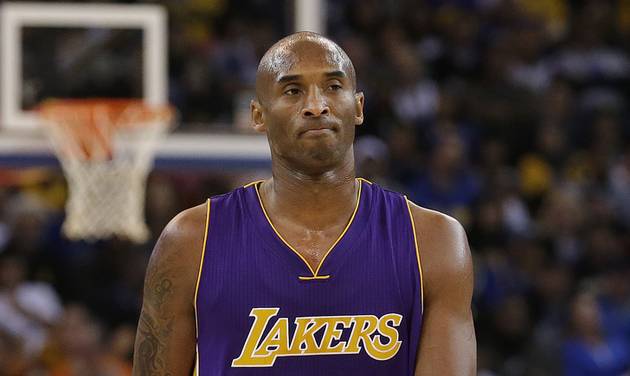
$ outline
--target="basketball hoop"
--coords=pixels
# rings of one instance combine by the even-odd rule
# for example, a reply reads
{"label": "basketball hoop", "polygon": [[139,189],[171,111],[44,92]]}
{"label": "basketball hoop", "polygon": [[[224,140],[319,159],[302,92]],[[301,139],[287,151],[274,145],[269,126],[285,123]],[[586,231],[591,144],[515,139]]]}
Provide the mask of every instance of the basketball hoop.
{"label": "basketball hoop", "polygon": [[69,196],[66,206],[66,218],[62,230],[69,239],[94,240],[118,236],[137,242],[145,242],[150,234],[144,220],[144,208],[146,179],[151,168],[157,143],[171,126],[174,112],[170,106],[151,106],[139,100],[115,99],[70,99],[66,100],[50,100],[43,103],[38,110],[68,182]]}

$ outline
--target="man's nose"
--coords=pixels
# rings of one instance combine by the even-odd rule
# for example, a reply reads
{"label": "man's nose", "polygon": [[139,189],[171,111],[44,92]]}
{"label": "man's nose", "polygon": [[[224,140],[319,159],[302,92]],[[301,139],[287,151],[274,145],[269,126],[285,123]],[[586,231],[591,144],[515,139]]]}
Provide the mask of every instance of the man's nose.
{"label": "man's nose", "polygon": [[318,87],[314,87],[309,89],[302,112],[302,116],[309,118],[310,117],[317,117],[329,114],[330,110],[328,106],[326,98],[322,95],[321,91]]}

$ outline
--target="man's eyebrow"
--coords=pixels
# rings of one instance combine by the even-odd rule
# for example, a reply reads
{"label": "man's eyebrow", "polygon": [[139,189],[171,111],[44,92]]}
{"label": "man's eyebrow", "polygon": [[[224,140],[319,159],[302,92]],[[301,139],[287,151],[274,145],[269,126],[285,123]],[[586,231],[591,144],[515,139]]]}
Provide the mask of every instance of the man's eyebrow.
{"label": "man's eyebrow", "polygon": [[299,80],[302,76],[303,75],[284,75],[277,79],[277,83],[282,83]]}
{"label": "man's eyebrow", "polygon": [[334,71],[325,73],[325,76],[329,78],[347,78],[347,76],[345,72],[340,70],[336,70],[338,71]]}
{"label": "man's eyebrow", "polygon": [[[284,75],[280,77],[279,77],[276,82],[280,84],[293,81],[298,81],[304,76],[300,75]],[[337,71],[332,71],[324,73],[324,75],[328,78],[347,78],[347,76],[345,72],[340,70],[335,70]]]}

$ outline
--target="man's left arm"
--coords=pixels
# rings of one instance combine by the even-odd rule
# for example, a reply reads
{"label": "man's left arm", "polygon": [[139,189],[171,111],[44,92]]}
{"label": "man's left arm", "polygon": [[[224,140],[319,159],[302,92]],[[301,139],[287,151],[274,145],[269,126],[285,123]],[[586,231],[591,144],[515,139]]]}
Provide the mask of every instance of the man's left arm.
{"label": "man's left arm", "polygon": [[476,375],[476,340],[471,308],[471,303],[473,288],[473,273],[472,260],[464,229],[457,221],[443,214],[411,205],[413,215],[416,226],[416,236],[423,270],[424,308],[421,340],[416,361],[415,376],[432,375]]}

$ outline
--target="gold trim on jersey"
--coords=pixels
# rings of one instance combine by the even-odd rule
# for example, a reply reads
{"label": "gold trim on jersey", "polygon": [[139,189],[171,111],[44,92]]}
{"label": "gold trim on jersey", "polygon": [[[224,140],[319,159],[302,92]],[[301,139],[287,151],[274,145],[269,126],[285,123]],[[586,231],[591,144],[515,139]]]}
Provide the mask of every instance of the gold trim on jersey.
{"label": "gold trim on jersey", "polygon": [[421,300],[422,311],[424,311],[424,295],[423,274],[422,269],[421,260],[417,238],[415,223],[411,209],[410,202],[406,196],[404,196],[407,206],[412,227],[414,243],[419,273],[420,280]]}
{"label": "gold trim on jersey", "polygon": [[353,222],[356,214],[358,210],[361,198],[362,187],[361,180],[365,180],[357,178],[356,180],[359,184],[358,188],[356,204],[350,219],[344,229],[339,236],[326,252],[320,261],[317,268],[314,270],[305,258],[292,246],[285,240],[273,224],[267,213],[262,201],[259,190],[259,182],[253,183],[254,185],[260,206],[267,221],[280,240],[302,260],[312,274],[312,276],[299,276],[299,280],[321,280],[330,278],[330,275],[320,275],[318,274],[326,258],[343,237]]}
{"label": "gold trim on jersey", "polygon": [[299,276],[298,278],[301,280],[322,280],[330,278],[330,275],[324,275],[322,276]]}
{"label": "gold trim on jersey", "polygon": [[243,188],[247,188],[253,185],[257,185],[257,184],[262,182],[265,180],[256,180],[258,181],[254,181],[247,184],[243,186]]}
{"label": "gold trim on jersey", "polygon": [[195,363],[193,371],[193,376],[199,376],[199,355],[198,344],[196,347],[196,352]]}
{"label": "gold trim on jersey", "polygon": [[198,293],[205,255],[208,233],[210,218],[211,199],[209,197],[206,202],[206,216],[203,245],[201,253],[200,262],[198,269],[197,278],[195,289],[193,304],[195,315],[196,338],[197,342],[195,358],[195,366],[193,375],[196,376],[198,375],[199,363],[199,352],[198,345],[199,333],[198,320],[197,303]]}

